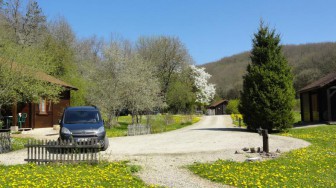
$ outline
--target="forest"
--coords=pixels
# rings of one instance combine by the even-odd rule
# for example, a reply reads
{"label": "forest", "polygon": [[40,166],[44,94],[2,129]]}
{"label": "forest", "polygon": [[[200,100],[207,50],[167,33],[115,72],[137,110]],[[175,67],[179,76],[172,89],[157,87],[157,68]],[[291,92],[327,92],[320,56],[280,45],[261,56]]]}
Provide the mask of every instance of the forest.
{"label": "forest", "polygon": [[47,83],[36,78],[35,71],[41,71],[66,82],[76,87],[79,91],[71,91],[71,106],[88,105],[95,105],[99,107],[107,118],[110,126],[113,122],[115,117],[121,113],[140,115],[145,113],[161,111],[175,113],[191,113],[197,108],[203,108],[211,102],[215,93],[215,86],[207,82],[211,76],[200,67],[195,66],[192,58],[184,44],[177,37],[167,36],[140,36],[137,41],[132,42],[118,35],[113,35],[108,40],[94,35],[87,38],[79,38],[64,17],[59,17],[55,19],[48,19],[36,1],[10,0],[2,0],[0,4],[0,108],[19,102],[37,102],[42,98],[57,102],[59,94],[63,88],[58,85]]}
{"label": "forest", "polygon": [[[297,45],[283,45],[283,53],[292,69],[292,72],[294,76],[294,87],[297,92],[306,85],[336,70],[336,42],[327,42],[325,43],[316,43]],[[221,97],[230,99],[239,98],[240,92],[242,88],[243,76],[246,72],[246,68],[250,61],[250,52],[244,52],[232,56],[223,58],[219,61],[208,63],[203,65],[206,69],[206,71],[212,75],[209,82],[216,84],[217,94]]]}

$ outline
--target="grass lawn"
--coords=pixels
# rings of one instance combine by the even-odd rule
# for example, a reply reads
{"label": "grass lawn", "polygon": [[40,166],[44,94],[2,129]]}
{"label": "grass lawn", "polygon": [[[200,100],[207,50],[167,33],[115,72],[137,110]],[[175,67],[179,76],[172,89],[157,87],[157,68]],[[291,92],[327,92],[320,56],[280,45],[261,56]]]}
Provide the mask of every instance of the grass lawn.
{"label": "grass lawn", "polygon": [[12,136],[11,140],[12,146],[12,151],[23,149],[25,144],[27,144],[28,140],[34,139],[32,138],[21,138],[15,137],[13,138]]}
{"label": "grass lawn", "polygon": [[[158,133],[170,131],[174,130],[179,129],[197,122],[200,120],[200,116],[190,115],[167,115],[169,116],[163,115],[154,115],[150,117],[150,124],[152,127],[152,133]],[[127,127],[132,121],[132,117],[130,116],[122,116],[118,118],[118,122],[120,125],[119,127],[115,127],[110,129],[106,128],[107,136],[110,137],[127,136]],[[143,124],[146,124],[146,118],[147,117],[143,116],[142,121]],[[166,125],[166,122],[168,122],[168,125]]]}
{"label": "grass lawn", "polygon": [[245,123],[243,121],[243,116],[240,114],[232,114],[230,115],[233,123],[235,125],[238,127],[238,126],[245,127],[246,127]]}
{"label": "grass lawn", "polygon": [[[231,117],[234,125],[239,126],[239,119],[241,119],[240,124],[241,126],[246,127],[245,123],[243,122],[243,118],[241,114],[231,114]],[[294,119],[294,123],[298,123],[301,122],[301,115],[300,111],[293,111]]]}
{"label": "grass lawn", "polygon": [[213,163],[202,164],[196,163],[188,168],[193,172],[204,178],[221,183],[241,187],[336,187],[336,126],[324,126],[320,127],[300,129],[293,129],[286,133],[280,134],[284,136],[289,136],[306,140],[312,143],[312,145],[306,148],[296,150],[283,154],[278,159],[252,163],[242,162],[243,163],[219,160]]}
{"label": "grass lawn", "polygon": [[301,115],[300,111],[293,111],[294,117],[294,123],[298,123],[301,122]]}
{"label": "grass lawn", "polygon": [[130,166],[123,162],[114,162],[112,163],[103,163],[95,165],[83,164],[53,165],[39,165],[31,164],[8,166],[0,166],[0,171],[1,175],[0,180],[0,187],[75,187],[81,188],[82,187],[155,187],[147,185],[137,177],[132,174],[139,169],[135,166]]}

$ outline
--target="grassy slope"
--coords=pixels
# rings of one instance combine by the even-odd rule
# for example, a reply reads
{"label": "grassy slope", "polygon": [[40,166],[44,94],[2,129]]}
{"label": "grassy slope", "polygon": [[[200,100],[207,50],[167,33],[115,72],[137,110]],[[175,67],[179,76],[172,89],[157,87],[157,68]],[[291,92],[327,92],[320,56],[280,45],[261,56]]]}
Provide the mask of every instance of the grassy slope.
{"label": "grassy slope", "polygon": [[190,170],[196,174],[208,179],[225,184],[241,187],[275,187],[335,187],[336,167],[336,126],[324,126],[320,127],[301,129],[293,129],[281,135],[289,136],[306,140],[312,143],[312,145],[306,148],[295,150],[284,154],[278,159],[252,163],[242,163],[219,160],[214,163],[204,164],[195,164],[189,167]]}
{"label": "grassy slope", "polygon": [[[336,43],[316,43],[314,44],[292,45],[285,45],[283,49],[284,54],[293,70],[294,75],[295,77],[294,82],[297,90],[301,88],[308,83],[317,79],[336,69]],[[216,84],[217,88],[223,88],[224,92],[234,88],[239,89],[242,87],[242,77],[246,71],[246,67],[250,61],[249,52],[244,52],[239,54],[224,58],[218,61],[209,63],[203,65],[206,69],[206,71],[212,75],[210,81]]]}

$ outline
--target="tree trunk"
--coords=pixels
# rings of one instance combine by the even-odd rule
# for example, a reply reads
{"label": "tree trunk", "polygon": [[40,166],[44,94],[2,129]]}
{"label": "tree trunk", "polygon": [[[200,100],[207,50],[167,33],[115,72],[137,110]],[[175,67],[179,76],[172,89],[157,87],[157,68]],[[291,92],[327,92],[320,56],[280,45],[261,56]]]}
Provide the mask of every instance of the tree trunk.
{"label": "tree trunk", "polygon": [[109,129],[113,127],[113,115],[114,114],[110,113],[108,119],[107,125]]}
{"label": "tree trunk", "polygon": [[116,121],[118,122],[120,120],[118,119],[120,115],[120,111],[118,109],[118,113],[116,115]]}
{"label": "tree trunk", "polygon": [[268,134],[268,130],[267,129],[263,129],[262,131],[263,143],[263,151],[267,153],[269,153],[269,149]]}
{"label": "tree trunk", "polygon": [[4,118],[2,114],[2,105],[0,105],[0,121]]}
{"label": "tree trunk", "polygon": [[132,111],[132,125],[134,125],[134,120],[135,118],[134,111]]}
{"label": "tree trunk", "polygon": [[148,114],[147,113],[146,120],[146,125],[149,126],[150,119],[150,115]]}
{"label": "tree trunk", "polygon": [[13,117],[12,122],[12,126],[18,126],[18,122],[17,111],[17,104],[16,100],[15,100],[12,107],[12,115]]}

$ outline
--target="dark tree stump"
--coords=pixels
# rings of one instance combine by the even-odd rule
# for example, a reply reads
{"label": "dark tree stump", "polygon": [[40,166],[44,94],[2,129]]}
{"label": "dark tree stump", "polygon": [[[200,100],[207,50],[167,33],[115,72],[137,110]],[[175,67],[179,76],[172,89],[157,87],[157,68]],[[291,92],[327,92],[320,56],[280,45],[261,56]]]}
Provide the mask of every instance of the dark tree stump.
{"label": "dark tree stump", "polygon": [[262,131],[263,143],[263,151],[267,153],[269,153],[269,149],[268,134],[268,130],[267,129],[263,129]]}

